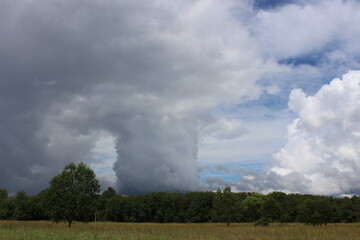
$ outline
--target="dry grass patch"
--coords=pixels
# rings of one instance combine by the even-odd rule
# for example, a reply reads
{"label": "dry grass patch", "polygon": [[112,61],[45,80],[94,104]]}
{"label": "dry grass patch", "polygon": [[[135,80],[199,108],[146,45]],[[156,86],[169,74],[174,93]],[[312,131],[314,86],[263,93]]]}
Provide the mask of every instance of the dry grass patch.
{"label": "dry grass patch", "polygon": [[99,239],[110,240],[178,240],[182,239],[195,240],[242,240],[313,240],[353,240],[360,239],[360,224],[328,224],[327,226],[319,227],[306,226],[302,224],[275,224],[268,227],[256,227],[252,224],[233,224],[227,227],[223,224],[164,224],[142,223],[76,223],[69,229],[65,223],[54,223],[43,221],[38,222],[0,221],[0,240],[35,240],[61,239],[78,240],[82,239],[87,240],[95,240]]}

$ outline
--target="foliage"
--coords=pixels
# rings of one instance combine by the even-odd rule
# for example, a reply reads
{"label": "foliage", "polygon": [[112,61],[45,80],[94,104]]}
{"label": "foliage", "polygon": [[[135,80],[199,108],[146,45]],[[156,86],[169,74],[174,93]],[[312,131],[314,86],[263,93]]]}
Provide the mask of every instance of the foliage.
{"label": "foliage", "polygon": [[254,222],[261,218],[262,211],[262,207],[264,203],[264,195],[258,194],[257,192],[246,197],[246,199],[242,202],[241,207],[241,211],[247,222]]}
{"label": "foliage", "polygon": [[[35,196],[27,196],[25,192],[19,192],[15,194],[8,194],[5,189],[0,189],[0,219],[9,220],[62,220],[67,221],[65,207],[69,204],[69,211],[75,206],[79,206],[71,217],[71,221],[107,221],[124,222],[191,223],[224,222],[228,224],[235,222],[252,222],[262,226],[277,222],[301,222],[316,226],[334,222],[339,223],[355,222],[360,220],[360,197],[355,196],[342,198],[297,194],[287,194],[280,192],[275,192],[264,195],[256,193],[233,193],[229,188],[216,192],[192,192],[184,194],[176,193],[152,193],[144,195],[124,196],[116,193],[114,189],[109,188],[101,194],[96,194],[97,191],[93,191],[90,200],[82,204],[78,203],[84,198],[68,198],[60,201],[61,197],[66,196],[65,192],[55,191],[52,186]],[[90,179],[94,180],[95,186],[99,186],[92,172]],[[60,174],[53,179],[61,178]],[[55,198],[53,193],[58,193]],[[72,188],[67,188],[68,192]],[[62,179],[61,183],[66,182]]]}
{"label": "foliage", "polygon": [[[198,192],[194,192],[190,194],[188,194],[189,207],[187,211],[187,217],[188,221],[187,222],[199,223],[208,221],[211,217],[211,212],[213,204],[214,199],[214,195],[210,192],[204,192],[206,193]],[[216,200],[216,196],[215,194],[215,198]]]}
{"label": "foliage", "polygon": [[109,200],[107,204],[106,209],[107,219],[111,221],[120,222],[124,221],[125,213],[126,202],[123,196],[118,195],[111,198]]}
{"label": "foliage", "polygon": [[76,165],[73,163],[68,164],[62,172],[53,178],[50,182],[50,187],[46,190],[46,195],[49,213],[53,220],[57,221],[62,220],[68,221],[69,228],[74,220],[89,220],[95,211],[94,208],[94,201],[96,197],[96,193],[98,193],[100,188],[98,181],[95,176],[94,172],[83,163]]}
{"label": "foliage", "polygon": [[320,226],[329,222],[331,222],[331,210],[332,210],[330,201],[329,200],[325,198],[320,198],[322,199],[309,199],[304,201],[299,207],[299,217],[300,221],[305,222],[303,223],[311,224],[314,226]]}
{"label": "foliage", "polygon": [[263,216],[255,222],[255,226],[269,226],[269,225],[271,221],[271,219],[267,217]]}
{"label": "foliage", "polygon": [[219,189],[217,192],[214,199],[214,211],[215,219],[221,222],[226,222],[226,223],[228,227],[231,222],[233,217],[234,217],[235,213],[236,199],[235,195],[231,191],[230,187],[225,187],[225,188],[222,193]]}
{"label": "foliage", "polygon": [[9,203],[9,197],[6,189],[0,189],[0,219],[8,219],[10,214]]}
{"label": "foliage", "polygon": [[105,199],[108,199],[113,197],[116,196],[116,192],[112,187],[108,187],[108,189],[102,193],[102,197]]}
{"label": "foliage", "polygon": [[269,196],[265,196],[261,208],[261,214],[262,218],[266,219],[270,222],[272,222],[280,219],[281,211],[280,205],[273,197]]}

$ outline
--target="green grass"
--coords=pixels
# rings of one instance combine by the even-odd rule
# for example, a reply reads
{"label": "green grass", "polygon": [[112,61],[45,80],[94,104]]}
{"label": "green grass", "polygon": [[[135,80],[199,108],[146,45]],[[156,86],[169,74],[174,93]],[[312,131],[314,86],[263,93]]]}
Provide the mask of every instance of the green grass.
{"label": "green grass", "polygon": [[0,221],[0,240],[40,240],[57,239],[80,240],[114,239],[119,240],[178,240],[182,239],[197,240],[242,240],[283,240],[287,239],[294,240],[353,240],[360,239],[360,224],[328,224],[327,226],[319,227],[306,226],[302,224],[274,224],[268,227],[256,227],[252,224],[233,224],[228,227],[223,224],[162,224],[142,223],[138,224],[132,223],[76,223],[69,229],[65,223],[37,222]]}

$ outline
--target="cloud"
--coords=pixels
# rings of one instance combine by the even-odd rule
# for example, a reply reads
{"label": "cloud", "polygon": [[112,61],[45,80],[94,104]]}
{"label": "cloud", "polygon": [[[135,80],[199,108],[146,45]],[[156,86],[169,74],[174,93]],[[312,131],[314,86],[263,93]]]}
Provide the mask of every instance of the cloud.
{"label": "cloud", "polygon": [[270,55],[279,59],[283,59],[305,55],[310,53],[322,51],[326,48],[331,48],[331,44],[340,45],[345,52],[351,51],[359,52],[359,49],[355,36],[359,35],[360,31],[356,27],[356,23],[359,18],[358,12],[360,5],[358,1],[348,1],[334,0],[332,1],[316,1],[300,4],[288,4],[274,10],[262,10],[257,13],[252,29],[253,33],[257,35],[259,40],[263,43],[264,50]]}
{"label": "cloud", "polygon": [[[214,124],[214,120],[219,119],[214,110],[220,103],[235,103],[259,97],[261,90],[255,83],[265,71],[276,70],[277,64],[272,61],[264,61],[247,28],[231,13],[235,6],[238,10],[248,7],[247,3],[208,1],[141,1],[118,0],[114,1],[15,1],[11,3],[1,2],[0,54],[0,116],[0,180],[1,184],[11,192],[21,189],[34,193],[46,187],[49,179],[63,168],[66,163],[83,161],[91,165],[100,162],[93,150],[104,131],[114,137],[117,158],[113,168],[116,174],[119,192],[127,194],[144,193],[154,191],[188,191],[201,188],[199,181],[199,167],[197,161],[198,125]],[[236,138],[232,130],[242,135],[242,126],[230,119],[219,124],[227,130],[222,137],[219,131],[217,137]],[[109,176],[105,174],[102,178],[109,182]]]}
{"label": "cloud", "polygon": [[206,179],[207,184],[213,189],[222,188],[226,186],[232,186],[235,191],[250,191],[267,193],[273,191],[295,192],[327,195],[360,194],[359,176],[360,166],[360,128],[359,124],[360,116],[360,71],[351,71],[339,79],[333,79],[330,83],[325,85],[313,96],[308,96],[300,89],[294,89],[291,93],[289,101],[289,107],[298,117],[287,128],[287,142],[280,150],[273,155],[274,160],[269,168],[264,168],[260,171],[256,171],[238,168],[240,179],[236,181],[227,180],[222,178],[213,176]]}
{"label": "cloud", "polygon": [[313,94],[317,92],[323,84],[328,84],[330,80],[343,74],[351,69],[359,69],[360,65],[358,60],[360,55],[360,50],[358,42],[360,31],[356,24],[359,20],[360,5],[359,1],[351,0],[346,1],[338,0],[327,1],[323,0],[315,1],[290,1],[280,7],[269,9],[263,9],[256,11],[253,18],[248,19],[249,30],[254,38],[258,41],[262,53],[265,57],[276,60],[288,69],[279,73],[271,73],[261,80],[268,85],[274,85],[280,88],[280,95],[285,96],[282,101],[287,102],[287,97],[291,90],[295,88],[301,88],[308,94]]}
{"label": "cloud", "polygon": [[[281,143],[282,126],[288,123],[288,118],[276,118],[279,109],[274,108],[270,115],[262,116],[262,110],[250,106],[252,101],[260,98],[259,103],[271,108],[271,97],[277,97],[285,103],[290,89],[302,88],[304,93],[298,90],[293,92],[291,103],[294,110],[309,127],[318,128],[324,120],[331,117],[331,113],[316,114],[323,105],[306,107],[307,95],[315,93],[324,83],[324,78],[359,67],[358,20],[359,3],[355,1],[290,1],[297,4],[282,3],[274,8],[253,8],[250,1],[225,1],[205,0],[189,1],[136,0],[74,1],[28,1],[14,0],[10,2],[0,2],[0,73],[0,183],[11,192],[23,189],[33,194],[46,187],[50,178],[60,171],[66,163],[83,161],[100,169],[108,169],[111,161],[99,155],[99,144],[105,133],[112,139],[110,144],[117,152],[113,167],[119,192],[127,194],[144,193],[154,191],[174,191],[181,192],[201,189],[198,162],[220,162],[267,159]],[[220,110],[224,105],[240,112],[246,109],[251,113],[228,114]],[[100,176],[106,184],[111,184],[113,175],[101,171]],[[341,148],[338,154],[356,156],[347,148]],[[303,183],[298,189],[304,189],[309,179],[305,177]],[[316,116],[301,116],[310,111],[314,111]],[[302,176],[300,172],[292,175],[295,180]],[[246,118],[253,113],[261,119]],[[237,107],[246,101],[250,107]],[[305,142],[299,151],[307,151]],[[284,171],[279,171],[276,176],[282,177]],[[253,148],[260,145],[261,151]],[[312,61],[309,56],[317,56]]]}
{"label": "cloud", "polygon": [[343,76],[343,79],[334,79],[329,85],[325,85],[313,96],[308,96],[299,89],[293,90],[290,96],[289,107],[299,116],[292,124],[288,126],[288,141],[284,148],[274,155],[278,167],[272,170],[282,175],[286,176],[288,171],[302,174],[309,182],[306,191],[311,193],[324,194],[359,193],[360,191],[359,179],[360,153],[359,149],[360,143],[360,128],[358,123],[360,119],[360,71],[351,71]]}
{"label": "cloud", "polygon": [[[336,110],[331,110],[332,104],[325,110],[325,103],[316,97],[329,84],[331,79],[342,74],[350,69],[359,69],[360,65],[358,60],[360,55],[358,40],[359,30],[355,25],[359,17],[360,6],[358,1],[288,1],[294,4],[281,4],[277,6],[263,6],[255,11],[253,17],[246,20],[249,27],[249,31],[261,47],[261,51],[265,58],[276,59],[283,66],[282,71],[265,74],[259,82],[266,94],[252,104],[274,106],[274,101],[288,102],[288,96],[292,91],[289,102],[290,109],[299,117],[288,128],[288,141],[285,148],[274,146],[269,150],[277,153],[272,168],[266,169],[261,173],[251,172],[238,174],[243,177],[238,181],[231,181],[218,178],[209,178],[208,183],[215,188],[228,185],[239,191],[252,191],[265,192],[276,190],[321,194],[359,193],[356,175],[359,170],[352,160],[334,160],[344,158],[356,159],[357,153],[351,139],[350,135],[342,134],[332,135],[333,129],[342,129],[340,122],[324,128],[323,124],[333,118],[338,119],[347,114]],[[257,149],[264,152],[264,146],[270,147],[270,144],[261,144],[258,138],[255,144],[248,141],[231,147],[228,143],[225,148],[219,147],[221,143],[213,146],[205,153],[206,159],[216,154],[216,158],[226,159],[227,154],[233,153],[232,161],[240,161],[257,156],[257,159],[271,159],[270,154],[259,157],[254,151],[244,157],[245,149],[239,150],[242,146],[249,144],[246,149]],[[240,140],[245,140],[251,136],[260,136],[263,141],[265,134],[254,134],[260,125],[255,125],[255,130],[249,126],[248,122],[244,121],[250,132]],[[347,106],[352,106],[359,103],[349,100]],[[279,104],[280,111],[285,109],[287,104]],[[254,108],[244,107],[247,111],[254,112]],[[274,86],[274,91],[268,91],[268,86]],[[331,99],[336,99],[333,95],[325,93]],[[301,131],[299,125],[307,128]],[[274,133],[274,140],[280,136]],[[270,125],[268,121],[261,126]],[[267,128],[264,132],[275,130]],[[327,133],[326,137],[320,135]],[[299,88],[303,90],[291,90]]]}
{"label": "cloud", "polygon": [[241,178],[237,181],[226,180],[222,178],[218,177],[210,177],[206,179],[206,183],[208,184],[211,189],[222,189],[227,186],[232,186],[233,191],[240,192],[257,192],[266,194],[273,191],[294,192],[300,192],[304,193],[308,191],[309,180],[305,178],[302,174],[298,173],[292,173],[285,176],[280,175],[273,171],[271,171],[267,174],[258,173],[254,171],[243,169],[239,169],[239,173],[241,174]]}
{"label": "cloud", "polygon": [[209,164],[217,164],[252,162],[268,162],[276,149],[280,149],[285,143],[284,136],[286,133],[286,125],[293,121],[293,117],[286,111],[273,111],[266,108],[247,107],[245,108],[237,108],[236,110],[232,110],[227,117],[231,119],[242,118],[242,134],[237,134],[235,138],[215,138],[210,135],[204,136],[200,134],[199,149],[199,155],[198,153],[199,162],[206,165]]}
{"label": "cloud", "polygon": [[230,119],[230,120],[223,118],[217,121],[210,124],[205,124],[200,130],[200,131],[202,135],[202,141],[208,141],[212,139],[223,140],[229,140],[241,137],[243,135],[248,133],[248,130],[241,121],[234,119]]}

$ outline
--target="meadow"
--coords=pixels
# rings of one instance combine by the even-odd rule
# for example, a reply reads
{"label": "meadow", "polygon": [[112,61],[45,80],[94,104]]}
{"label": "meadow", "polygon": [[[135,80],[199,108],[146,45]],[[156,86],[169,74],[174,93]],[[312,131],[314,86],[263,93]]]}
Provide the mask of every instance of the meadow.
{"label": "meadow", "polygon": [[224,224],[164,224],[142,223],[76,223],[69,229],[65,223],[54,223],[46,221],[0,221],[0,240],[45,240],[49,239],[88,240],[95,240],[99,239],[110,240],[178,240],[182,239],[195,240],[215,240],[219,239],[226,240],[271,240],[283,240],[287,239],[292,240],[353,240],[360,239],[360,224],[330,224],[320,227],[307,226],[302,224],[274,224],[268,227],[256,227],[252,224],[231,224],[229,228]]}

